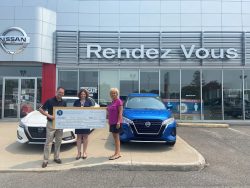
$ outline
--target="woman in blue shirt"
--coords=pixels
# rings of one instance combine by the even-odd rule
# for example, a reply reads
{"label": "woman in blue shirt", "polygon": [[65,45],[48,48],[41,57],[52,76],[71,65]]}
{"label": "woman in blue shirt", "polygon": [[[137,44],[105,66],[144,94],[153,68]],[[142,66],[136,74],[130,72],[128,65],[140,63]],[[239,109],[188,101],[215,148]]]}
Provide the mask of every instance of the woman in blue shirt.
{"label": "woman in blue shirt", "polygon": [[[87,154],[86,152],[88,144],[88,136],[90,133],[90,129],[75,129],[75,133],[77,134],[77,149],[78,153],[76,157],[76,160],[79,160],[81,157],[81,146],[83,142],[83,151],[82,158],[85,159],[87,158]],[[79,99],[75,101],[73,106],[76,107],[89,107],[94,105],[89,98],[89,94],[87,90],[83,89],[79,91],[78,95]]]}

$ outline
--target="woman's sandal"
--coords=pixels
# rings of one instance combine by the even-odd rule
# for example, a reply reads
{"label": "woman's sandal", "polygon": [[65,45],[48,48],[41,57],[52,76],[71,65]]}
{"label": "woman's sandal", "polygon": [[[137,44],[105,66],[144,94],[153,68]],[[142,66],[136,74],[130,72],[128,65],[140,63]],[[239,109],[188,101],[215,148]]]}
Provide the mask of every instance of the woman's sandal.
{"label": "woman's sandal", "polygon": [[80,155],[76,157],[76,160],[79,160],[81,157],[81,152]]}
{"label": "woman's sandal", "polygon": [[121,157],[121,155],[114,155],[110,157],[109,160],[113,160],[117,159]]}
{"label": "woman's sandal", "polygon": [[82,159],[86,159],[87,157],[87,155],[83,155],[82,158]]}

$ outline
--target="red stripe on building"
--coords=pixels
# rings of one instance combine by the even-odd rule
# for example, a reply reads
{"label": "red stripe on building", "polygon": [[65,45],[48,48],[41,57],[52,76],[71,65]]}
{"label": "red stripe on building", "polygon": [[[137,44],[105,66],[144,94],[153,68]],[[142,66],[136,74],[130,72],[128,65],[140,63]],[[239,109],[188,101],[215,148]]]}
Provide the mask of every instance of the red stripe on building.
{"label": "red stripe on building", "polygon": [[42,103],[44,103],[47,99],[52,97],[55,96],[56,88],[56,65],[54,64],[49,64],[43,63],[42,70]]}

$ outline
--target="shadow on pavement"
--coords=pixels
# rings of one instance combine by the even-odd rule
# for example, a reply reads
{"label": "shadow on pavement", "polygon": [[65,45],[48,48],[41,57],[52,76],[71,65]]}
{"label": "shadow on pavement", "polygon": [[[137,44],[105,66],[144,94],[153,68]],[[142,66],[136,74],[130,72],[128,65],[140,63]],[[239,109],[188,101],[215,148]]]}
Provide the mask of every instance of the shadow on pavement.
{"label": "shadow on pavement", "polygon": [[[25,154],[32,155],[43,154],[44,145],[42,144],[21,144],[17,142],[14,142],[10,144],[4,149],[8,152],[14,154]],[[70,150],[74,147],[75,147],[75,144],[65,144],[61,145],[61,152],[64,152]],[[52,145],[52,153],[53,151],[54,145],[53,147]]]}
{"label": "shadow on pavement", "polygon": [[[49,161],[48,166],[46,169],[52,169],[64,167],[68,167],[66,166],[68,165],[76,167],[84,165],[89,165],[101,163],[108,161],[107,157],[89,157],[87,160],[81,159],[77,161],[76,161],[74,157],[68,158],[62,158],[62,164],[58,164],[53,161],[53,156],[51,156]],[[35,160],[31,161],[30,161],[10,167],[10,169],[18,169],[22,170],[38,168],[38,169],[41,168],[41,163],[42,165],[43,160]]]}
{"label": "shadow on pavement", "polygon": [[164,152],[169,151],[173,149],[173,147],[169,147],[167,144],[158,142],[129,142],[127,143],[122,143],[121,145],[121,149],[125,151],[138,152],[152,152],[150,153],[155,152],[153,153]]}

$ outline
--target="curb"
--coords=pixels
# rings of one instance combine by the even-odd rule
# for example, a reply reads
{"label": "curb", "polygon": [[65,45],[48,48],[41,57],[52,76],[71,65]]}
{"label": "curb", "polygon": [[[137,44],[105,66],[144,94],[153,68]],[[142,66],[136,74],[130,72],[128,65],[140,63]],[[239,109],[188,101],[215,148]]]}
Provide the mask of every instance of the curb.
{"label": "curb", "polygon": [[81,169],[84,171],[106,170],[118,170],[139,171],[197,171],[201,170],[206,166],[205,161],[205,159],[201,156],[199,156],[199,161],[198,161],[194,163],[186,163],[175,165],[177,164],[171,164],[151,163],[138,163],[125,162],[113,164],[99,164],[89,165],[74,167],[52,168],[48,167],[45,169],[40,168],[26,169],[12,169],[0,170],[1,173],[28,172],[41,172],[39,173],[48,172],[55,172],[67,170]]}
{"label": "curb", "polygon": [[207,123],[177,123],[177,126],[180,127],[199,127],[203,128],[201,127],[206,128],[228,128],[229,126],[229,124],[223,124]]}

